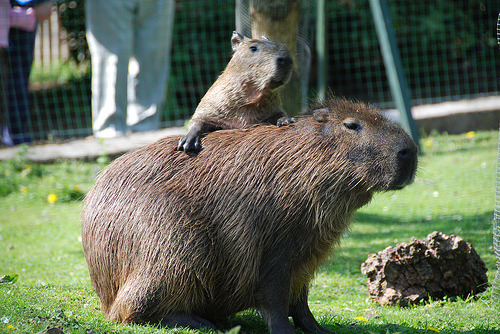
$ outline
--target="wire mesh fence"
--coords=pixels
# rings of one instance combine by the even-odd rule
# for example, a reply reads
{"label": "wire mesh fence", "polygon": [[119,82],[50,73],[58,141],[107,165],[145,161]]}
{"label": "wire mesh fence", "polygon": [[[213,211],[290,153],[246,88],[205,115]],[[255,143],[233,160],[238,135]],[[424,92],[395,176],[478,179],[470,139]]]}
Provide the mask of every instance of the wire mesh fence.
{"label": "wire mesh fence", "polygon": [[[495,254],[497,262],[496,263],[496,273],[494,281],[492,285],[492,294],[497,304],[500,305],[500,140],[499,138],[497,161],[496,189],[496,196],[494,213],[493,226],[493,247]],[[500,11],[498,15],[497,26],[497,41],[500,49]],[[499,125],[499,132],[500,130],[500,123]]]}
{"label": "wire mesh fence", "polygon": [[[494,24],[499,1],[429,1],[407,2],[388,1],[391,13],[391,17],[413,103],[416,104],[471,97],[484,93],[498,92],[498,74],[500,69],[495,47]],[[391,100],[382,59],[378,49],[377,39],[368,5],[363,1],[330,2],[328,9],[328,18],[330,42],[330,54],[334,60],[330,62],[332,66],[330,86],[339,93],[378,103],[387,103]]]}
{"label": "wire mesh fence", "polygon": [[500,141],[499,139],[498,154],[497,168],[496,183],[496,196],[494,213],[493,226],[493,246],[495,254],[497,260],[496,265],[496,273],[494,281],[492,285],[492,290],[493,300],[500,306]]}
{"label": "wire mesh fence", "polygon": [[[429,103],[495,94],[499,92],[500,63],[496,38],[496,25],[500,0],[431,1],[405,2],[390,0],[388,4],[413,104]],[[55,3],[51,19],[39,24],[34,53],[35,57],[29,81],[29,110],[25,118],[18,117],[20,111],[10,103],[6,126],[11,130],[20,121],[22,130],[11,134],[13,141],[62,139],[92,135],[91,88],[91,58],[86,39],[85,0],[64,0]],[[176,2],[172,37],[171,62],[165,105],[162,109],[162,126],[180,125],[192,114],[201,98],[224,68],[231,56],[230,36],[235,26],[235,0],[185,0]],[[378,104],[383,107],[392,107],[393,105],[368,0],[339,0],[326,2],[327,87],[336,94]],[[317,56],[313,34],[304,37],[312,53],[308,96],[313,99],[317,90]],[[302,14],[310,16],[306,19],[312,32],[316,23],[315,1],[308,1]]]}

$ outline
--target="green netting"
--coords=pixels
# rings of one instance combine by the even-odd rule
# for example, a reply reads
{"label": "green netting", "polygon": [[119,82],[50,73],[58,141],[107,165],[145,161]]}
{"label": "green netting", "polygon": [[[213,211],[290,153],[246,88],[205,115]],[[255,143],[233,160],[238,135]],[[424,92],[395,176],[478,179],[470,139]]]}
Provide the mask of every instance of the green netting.
{"label": "green netting", "polygon": [[[497,306],[500,306],[500,138],[499,140],[497,162],[496,187],[496,196],[492,230],[493,228],[493,247],[496,258],[496,272],[493,284],[492,285],[492,293],[493,299],[497,304]],[[500,15],[499,17],[499,27],[500,25]]]}
{"label": "green netting", "polygon": [[[493,221],[493,246],[494,252],[496,256],[496,273],[494,281],[492,285],[492,295],[494,300],[499,307],[500,305],[500,138],[499,140],[497,159],[496,191],[495,205]],[[497,39],[498,45],[500,48],[500,13],[498,14],[497,29]]]}
{"label": "green netting", "polygon": [[177,3],[174,23],[171,68],[168,91],[167,106],[164,119],[168,125],[190,117],[202,97],[226,66],[232,54],[230,39],[235,27],[234,1],[221,0],[217,1],[183,1]]}
{"label": "green netting", "polygon": [[[469,1],[388,1],[392,20],[412,100],[416,104],[474,97],[479,95],[498,92],[500,67],[496,44],[495,28],[497,11],[500,7],[500,1]],[[382,58],[380,54],[376,33],[373,26],[369,5],[367,1],[328,1],[328,30],[331,62],[330,85],[334,91],[344,95],[378,103],[390,102],[391,98]]]}
{"label": "green netting", "polygon": [[[499,92],[500,62],[496,40],[496,23],[500,0],[429,1],[431,0],[406,2],[389,0],[391,16],[413,104],[470,98]],[[30,111],[28,132],[33,140],[48,140],[92,135],[91,123],[90,58],[85,38],[85,17],[83,0],[59,0],[52,21],[39,28],[39,42],[36,47],[35,60],[30,81]],[[201,1],[176,1],[170,76],[162,126],[179,125],[192,114],[201,98],[226,65],[231,55],[230,36],[235,27],[235,3],[231,0]],[[359,99],[385,106],[393,106],[368,0],[345,0],[341,1],[328,1],[326,10],[328,58],[328,88],[338,95]],[[310,98],[317,90],[317,71],[314,38],[309,39],[310,48],[313,52],[309,84]],[[307,21],[313,28],[316,23],[315,10],[311,10]]]}

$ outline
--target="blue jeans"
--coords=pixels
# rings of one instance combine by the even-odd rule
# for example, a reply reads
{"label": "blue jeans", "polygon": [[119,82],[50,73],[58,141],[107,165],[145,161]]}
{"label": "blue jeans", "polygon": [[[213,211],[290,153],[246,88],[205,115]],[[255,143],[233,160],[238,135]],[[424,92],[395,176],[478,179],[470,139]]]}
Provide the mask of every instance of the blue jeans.
{"label": "blue jeans", "polygon": [[30,104],[28,86],[31,69],[33,61],[34,48],[36,31],[32,32],[11,28],[9,34],[9,66],[10,74],[7,86],[8,122],[8,127],[14,144],[19,144],[33,140],[28,132],[28,128],[30,112]]}
{"label": "blue jeans", "polygon": [[171,33],[173,22],[175,0],[86,0],[87,37],[92,59],[92,114],[94,135],[103,138],[122,135],[128,132],[155,130],[159,128],[161,111],[164,106],[170,63]]}

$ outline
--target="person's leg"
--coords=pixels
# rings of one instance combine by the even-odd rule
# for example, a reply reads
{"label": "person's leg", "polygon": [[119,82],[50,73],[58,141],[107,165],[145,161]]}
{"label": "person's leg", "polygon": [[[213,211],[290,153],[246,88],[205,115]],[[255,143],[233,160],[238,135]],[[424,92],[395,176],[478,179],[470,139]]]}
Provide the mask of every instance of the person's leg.
{"label": "person's leg", "polygon": [[127,112],[127,123],[133,131],[145,131],[159,129],[160,115],[164,106],[170,63],[170,54],[175,6],[175,0],[138,0],[137,12],[134,41],[134,56],[137,61],[137,71],[129,76],[129,106]]}
{"label": "person's leg", "polygon": [[29,78],[33,61],[33,57],[36,31],[30,32],[15,28],[11,28],[9,34],[9,80],[7,86],[7,96],[9,108],[8,126],[14,144],[18,144],[31,141],[32,140],[28,132],[30,109],[30,103],[28,86],[29,84]]}
{"label": "person's leg", "polygon": [[86,0],[87,37],[91,54],[92,70],[92,118],[94,135],[98,137],[112,137],[125,134],[127,130],[126,122],[128,65],[132,50],[133,37],[132,26],[134,7],[132,0]]}
{"label": "person's leg", "polygon": [[7,98],[7,86],[9,70],[8,63],[8,53],[7,48],[0,47],[0,137],[3,143],[10,146],[13,145],[7,126],[8,111]]}

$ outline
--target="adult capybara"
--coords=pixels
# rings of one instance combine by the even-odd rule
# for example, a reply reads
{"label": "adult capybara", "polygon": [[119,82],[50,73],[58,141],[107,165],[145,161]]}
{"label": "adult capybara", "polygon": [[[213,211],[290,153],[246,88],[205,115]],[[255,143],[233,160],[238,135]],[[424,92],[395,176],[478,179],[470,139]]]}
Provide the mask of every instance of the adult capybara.
{"label": "adult capybara", "polygon": [[347,228],[355,210],[369,202],[374,192],[399,189],[413,181],[417,163],[417,148],[411,138],[397,125],[387,120],[373,108],[364,104],[332,99],[321,108],[285,127],[265,125],[243,130],[223,130],[206,135],[204,150],[192,157],[174,149],[179,136],[169,137],[118,158],[100,176],[84,201],[82,229],[83,245],[92,282],[101,301],[101,307],[108,317],[120,322],[159,323],[166,326],[213,327],[223,318],[249,308],[257,308],[265,320],[271,333],[294,333],[288,317],[293,316],[294,324],[305,331],[317,333],[329,332],[317,323],[307,305],[308,287],[316,269],[325,259]]}
{"label": "adult capybara", "polygon": [[281,106],[281,102],[277,89],[289,80],[292,70],[292,57],[284,45],[270,41],[265,36],[261,39],[249,39],[233,31],[231,41],[234,54],[225,69],[203,97],[196,109],[190,121],[187,135],[179,140],[176,148],[185,152],[201,150],[201,137],[209,132],[223,129],[242,128],[247,128],[257,124],[272,124],[277,125],[288,124],[295,120],[287,117]]}

